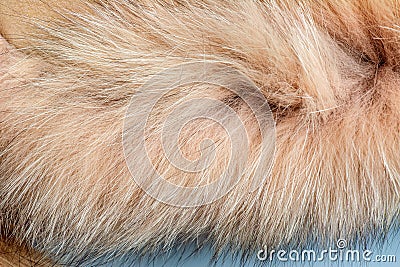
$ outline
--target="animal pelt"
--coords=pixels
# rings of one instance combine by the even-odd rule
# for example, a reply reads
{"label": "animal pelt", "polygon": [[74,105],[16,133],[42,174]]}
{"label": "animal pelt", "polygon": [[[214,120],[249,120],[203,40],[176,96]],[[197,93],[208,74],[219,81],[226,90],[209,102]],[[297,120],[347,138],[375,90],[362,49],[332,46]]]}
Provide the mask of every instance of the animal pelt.
{"label": "animal pelt", "polygon": [[[9,11],[7,16],[27,24],[23,36],[10,34],[4,26],[0,62],[0,230],[3,241],[35,250],[55,262],[73,265],[89,263],[104,255],[168,251],[174,244],[187,242],[212,243],[217,255],[224,250],[251,256],[260,248],[299,247],[312,243],[325,244],[344,237],[350,242],[368,241],[372,237],[381,237],[398,222],[400,179],[400,18],[398,2],[381,0],[258,1],[252,0],[228,1],[111,1],[76,1],[74,8],[47,6],[55,15],[44,19]],[[259,87],[268,102],[275,120],[276,134],[274,164],[271,172],[257,190],[243,194],[255,177],[248,175],[233,190],[215,202],[197,207],[181,208],[162,203],[149,196],[135,183],[125,161],[122,136],[124,119],[131,97],[153,75],[173,66],[194,61],[224,62],[244,74]],[[157,130],[174,103],[188,99],[211,97],[221,100],[242,115],[249,113],[248,105],[222,88],[211,85],[180,86],[155,107],[153,124]],[[192,159],[199,157],[198,144],[205,138],[218,140],[219,158],[208,178],[213,180],[229,155],[229,143],[223,130],[205,120],[188,126],[183,134],[183,154]],[[256,151],[260,143],[258,126],[251,117],[245,124],[252,149]],[[161,169],[167,169],[156,137],[149,139],[151,156]],[[179,175],[173,169],[170,179],[177,183],[193,184],[197,175]],[[247,164],[248,170],[257,162],[250,160]]]}

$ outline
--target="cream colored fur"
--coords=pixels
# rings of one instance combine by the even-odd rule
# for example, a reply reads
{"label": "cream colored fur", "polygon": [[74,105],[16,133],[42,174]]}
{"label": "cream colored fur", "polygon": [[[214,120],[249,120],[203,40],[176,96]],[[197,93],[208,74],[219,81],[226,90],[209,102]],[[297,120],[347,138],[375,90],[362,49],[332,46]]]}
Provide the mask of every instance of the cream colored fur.
{"label": "cream colored fur", "polygon": [[[167,250],[175,243],[200,240],[214,244],[217,254],[226,248],[251,255],[264,246],[275,248],[286,245],[301,246],[313,241],[321,244],[343,238],[353,241],[367,240],[373,235],[383,236],[392,225],[397,225],[399,208],[400,156],[400,18],[398,1],[346,1],[342,0],[312,1],[132,1],[125,0],[90,3],[87,12],[58,10],[62,17],[48,21],[34,20],[30,21],[38,30],[24,40],[25,44],[17,51],[3,41],[3,49],[10,51],[0,56],[0,230],[3,237],[36,249],[54,260],[76,265],[116,251],[120,253]],[[241,192],[251,180],[243,181],[225,197],[209,205],[193,208],[180,208],[163,204],[146,195],[134,182],[125,163],[122,145],[123,118],[130,100],[137,88],[158,72],[181,63],[203,60],[224,61],[245,74],[260,87],[270,106],[276,121],[276,157],[272,173],[257,191],[243,196]],[[190,97],[211,95],[224,99],[230,96],[219,87],[181,88]],[[250,120],[248,127],[253,148],[258,146],[258,133]],[[179,97],[179,92],[157,107],[161,112]],[[224,140],[219,129],[208,130],[217,140]],[[193,133],[206,125],[193,126]],[[239,110],[246,112],[246,106],[239,104]]]}

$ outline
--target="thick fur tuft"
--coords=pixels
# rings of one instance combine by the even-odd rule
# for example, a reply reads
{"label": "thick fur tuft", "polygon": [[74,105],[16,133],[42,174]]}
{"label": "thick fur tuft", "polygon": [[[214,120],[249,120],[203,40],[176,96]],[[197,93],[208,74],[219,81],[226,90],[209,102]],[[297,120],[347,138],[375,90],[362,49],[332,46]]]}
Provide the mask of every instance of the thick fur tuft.
{"label": "thick fur tuft", "polygon": [[[315,240],[322,244],[344,236],[351,241],[367,240],[373,235],[383,236],[392,225],[397,225],[399,207],[400,157],[400,16],[397,1],[249,1],[122,1],[79,2],[77,10],[69,11],[59,8],[51,20],[32,20],[35,30],[22,41],[8,37],[8,41],[21,48],[17,50],[4,42],[0,65],[0,230],[3,236],[36,249],[55,260],[77,265],[94,260],[104,254],[166,250],[176,243],[200,240],[214,243],[217,254],[226,248],[251,254],[262,247],[301,246]],[[193,208],[178,208],[158,202],[146,195],[134,182],[126,166],[122,145],[123,118],[130,99],[137,88],[158,72],[181,63],[204,60],[222,61],[241,71],[259,86],[267,99],[276,120],[276,158],[272,173],[258,191],[243,196],[241,192],[249,181],[243,181],[225,197],[209,205]],[[188,97],[214,95],[222,99],[228,97],[221,88],[180,88]],[[255,130],[251,135],[256,148],[258,134]],[[167,102],[158,106],[160,113],[169,106]],[[221,139],[217,128],[210,133]]]}

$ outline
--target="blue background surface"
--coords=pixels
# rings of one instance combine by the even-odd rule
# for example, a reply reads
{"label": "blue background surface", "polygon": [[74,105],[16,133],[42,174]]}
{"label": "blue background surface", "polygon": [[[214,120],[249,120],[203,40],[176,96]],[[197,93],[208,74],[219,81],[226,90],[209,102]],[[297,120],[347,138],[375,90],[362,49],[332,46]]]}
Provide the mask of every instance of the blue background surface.
{"label": "blue background surface", "polygon": [[[392,231],[387,240],[387,241],[379,245],[377,244],[365,247],[373,252],[371,259],[376,255],[396,255],[396,262],[352,262],[338,261],[334,262],[327,260],[320,262],[275,262],[271,264],[267,261],[261,262],[258,260],[256,255],[252,256],[246,264],[240,263],[237,259],[236,261],[228,258],[218,260],[215,266],[218,267],[261,266],[300,266],[314,266],[318,267],[327,266],[343,266],[345,267],[352,266],[391,267],[400,266],[400,233]],[[133,260],[135,259],[134,255],[122,257],[111,263],[101,266],[114,267],[121,266],[125,267],[129,266],[148,267],[146,266],[165,267],[179,266],[184,267],[203,267],[210,266],[210,260],[212,256],[210,247],[204,249],[195,255],[190,254],[191,247],[187,247],[186,251],[175,252],[168,255],[163,255],[157,256],[154,260],[150,261],[144,260],[140,262]],[[358,249],[348,246],[347,249]]]}

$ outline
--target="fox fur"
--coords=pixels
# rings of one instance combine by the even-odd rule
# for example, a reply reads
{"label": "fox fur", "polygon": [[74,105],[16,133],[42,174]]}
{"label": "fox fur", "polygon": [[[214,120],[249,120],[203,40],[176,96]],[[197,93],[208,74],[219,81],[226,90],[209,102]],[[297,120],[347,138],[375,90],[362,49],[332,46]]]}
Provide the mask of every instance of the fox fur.
{"label": "fox fur", "polygon": [[[400,2],[385,0],[318,0],[314,1],[264,0],[145,1],[115,0],[77,1],[74,6],[56,7],[50,4],[43,8],[56,15],[32,16],[3,8],[0,15],[14,22],[25,23],[24,34],[7,30],[7,23],[3,23],[0,62],[0,231],[3,248],[18,247],[21,255],[33,250],[36,258],[45,258],[43,265],[52,262],[76,266],[90,263],[105,255],[117,256],[129,252],[140,254],[169,250],[174,244],[187,242],[212,243],[217,256],[225,250],[252,256],[259,248],[300,247],[310,243],[322,244],[344,238],[352,242],[368,241],[373,237],[384,237],[388,230],[397,227],[399,218],[400,160]],[[131,97],[153,75],[178,64],[204,60],[225,62],[246,75],[258,86],[269,103],[276,125],[276,147],[273,169],[258,190],[245,194],[241,193],[254,178],[250,175],[222,198],[210,204],[197,207],[183,208],[162,203],[150,197],[133,180],[125,161],[122,143],[123,120]],[[249,113],[248,106],[217,86],[182,87],[156,107],[155,120],[162,120],[162,115],[179,99],[211,96],[223,100],[242,114]],[[213,126],[204,132],[208,125],[205,121],[187,128],[187,136],[196,135],[193,142],[198,143],[206,137],[221,141],[219,157],[225,158],[230,151],[222,129]],[[251,118],[246,125],[253,150],[260,145],[258,127]],[[198,157],[197,145],[183,144],[187,157]],[[154,144],[153,156],[164,169],[167,162],[159,159],[160,148]],[[175,179],[192,183],[196,177],[176,174]],[[0,255],[0,262],[7,262],[7,256]],[[214,171],[223,168],[222,159]]]}

